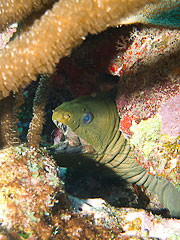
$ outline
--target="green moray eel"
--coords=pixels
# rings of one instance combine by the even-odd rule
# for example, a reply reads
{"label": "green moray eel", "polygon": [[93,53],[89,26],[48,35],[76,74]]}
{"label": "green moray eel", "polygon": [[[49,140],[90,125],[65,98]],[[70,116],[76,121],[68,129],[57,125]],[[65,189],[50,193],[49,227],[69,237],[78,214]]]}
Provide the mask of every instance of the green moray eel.
{"label": "green moray eel", "polygon": [[64,136],[61,140],[50,148],[52,152],[59,163],[60,166],[69,167],[79,167],[97,173],[101,170],[101,174],[120,176],[123,179],[131,183],[135,183],[140,186],[142,185],[147,188],[153,193],[157,195],[161,203],[170,210],[171,216],[178,218],[180,218],[180,191],[170,182],[165,179],[150,174],[138,164],[134,156],[134,153],[130,146],[129,140],[125,139],[123,135],[119,130],[119,125],[120,119],[112,96],[112,92],[100,94],[94,97],[90,96],[78,98],[72,101],[64,103],[55,109],[53,113],[52,120]]}

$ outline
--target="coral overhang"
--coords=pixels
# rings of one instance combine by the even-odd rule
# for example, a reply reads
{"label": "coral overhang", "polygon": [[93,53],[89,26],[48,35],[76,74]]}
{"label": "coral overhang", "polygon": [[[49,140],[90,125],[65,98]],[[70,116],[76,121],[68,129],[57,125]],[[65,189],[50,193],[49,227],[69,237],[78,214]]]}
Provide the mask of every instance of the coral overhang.
{"label": "coral overhang", "polygon": [[[22,33],[11,42],[0,52],[0,92],[1,98],[9,95],[10,91],[18,91],[19,87],[26,87],[32,80],[36,80],[36,75],[44,73],[52,73],[59,59],[70,54],[72,49],[83,41],[89,33],[95,34],[104,30],[111,26],[117,26],[120,18],[127,16],[149,3],[157,2],[157,0],[130,0],[126,1],[120,0],[98,0],[79,0],[81,1],[72,0],[68,1],[64,0],[60,0],[53,5],[52,9],[47,10],[41,18],[36,20],[29,30]],[[11,2],[7,2],[6,6],[2,5],[1,17],[3,21],[3,16],[6,8],[10,15],[10,9],[14,7]],[[26,6],[24,3],[19,3],[19,7],[16,9],[22,9],[20,12],[24,12],[23,11],[23,5],[27,12]],[[28,1],[29,4],[32,10],[36,3],[36,1]],[[15,20],[19,20],[16,15],[11,19]],[[40,6],[41,1],[38,1]],[[23,16],[27,14],[22,13]]]}

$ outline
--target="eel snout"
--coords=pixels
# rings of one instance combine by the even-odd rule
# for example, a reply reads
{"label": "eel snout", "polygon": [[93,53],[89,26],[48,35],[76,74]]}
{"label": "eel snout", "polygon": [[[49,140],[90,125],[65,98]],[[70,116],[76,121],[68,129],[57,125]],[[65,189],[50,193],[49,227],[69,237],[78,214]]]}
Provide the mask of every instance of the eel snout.
{"label": "eel snout", "polygon": [[72,131],[70,127],[65,124],[60,122],[56,120],[53,121],[57,128],[56,129],[54,132],[54,144],[51,148],[59,154],[64,154],[83,153],[90,153],[95,152],[94,148],[90,145],[84,140],[78,136]]}

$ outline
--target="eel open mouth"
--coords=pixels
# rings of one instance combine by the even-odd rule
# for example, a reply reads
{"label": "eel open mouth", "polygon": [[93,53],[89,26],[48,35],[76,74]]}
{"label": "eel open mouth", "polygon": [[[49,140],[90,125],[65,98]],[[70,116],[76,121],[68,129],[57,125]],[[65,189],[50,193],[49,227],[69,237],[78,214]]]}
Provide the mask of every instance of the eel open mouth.
{"label": "eel open mouth", "polygon": [[57,128],[54,132],[54,145],[50,147],[50,150],[54,151],[55,153],[62,154],[66,154],[85,153],[94,153],[95,151],[96,150],[83,139],[76,135],[71,129],[71,128],[64,124],[56,120],[53,120],[54,124],[58,127]]}

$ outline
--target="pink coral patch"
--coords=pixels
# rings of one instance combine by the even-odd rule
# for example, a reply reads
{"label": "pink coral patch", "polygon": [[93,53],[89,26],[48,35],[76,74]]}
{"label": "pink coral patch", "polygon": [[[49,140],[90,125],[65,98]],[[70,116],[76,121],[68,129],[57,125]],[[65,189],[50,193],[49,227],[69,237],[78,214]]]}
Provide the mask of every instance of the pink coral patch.
{"label": "pink coral patch", "polygon": [[162,129],[162,134],[166,134],[170,136],[177,137],[180,132],[180,92],[179,94],[167,100],[160,108],[158,112],[160,115],[162,119],[162,126],[161,131]]}

